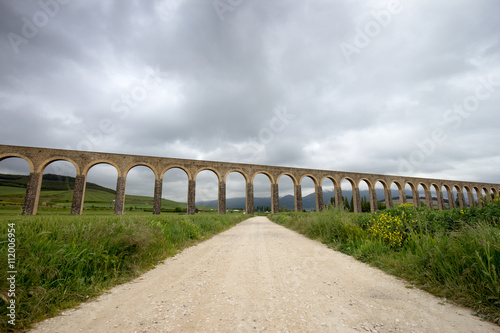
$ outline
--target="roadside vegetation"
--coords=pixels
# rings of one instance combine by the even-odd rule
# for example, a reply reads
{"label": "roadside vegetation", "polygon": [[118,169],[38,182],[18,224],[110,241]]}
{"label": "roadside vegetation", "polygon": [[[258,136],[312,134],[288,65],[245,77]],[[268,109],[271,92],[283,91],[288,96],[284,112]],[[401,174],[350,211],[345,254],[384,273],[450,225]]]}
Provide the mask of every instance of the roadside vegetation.
{"label": "roadside vegetation", "polygon": [[328,208],[322,212],[313,214],[295,213],[279,213],[268,216],[275,222],[326,244],[332,248],[353,256],[360,260],[406,280],[411,284],[454,302],[472,308],[474,314],[484,319],[500,324],[500,198],[481,208],[474,207],[441,211],[405,204],[375,213],[353,214],[342,209]]}
{"label": "roadside vegetation", "polygon": [[[3,259],[7,264],[7,249],[9,224],[15,226],[16,246],[16,321],[15,330],[22,331],[35,322],[55,315],[63,309],[74,306],[98,295],[117,284],[123,283],[132,279],[152,268],[167,257],[175,255],[179,250],[208,238],[231,227],[249,216],[234,214],[224,215],[202,214],[192,216],[174,215],[165,215],[153,216],[145,213],[141,215],[111,216],[68,216],[52,215],[30,216],[5,216],[1,218],[0,233],[0,251],[3,255]],[[14,329],[8,322],[6,303],[9,299],[7,293],[8,288],[7,269],[2,269],[0,273],[0,331],[8,331]]]}

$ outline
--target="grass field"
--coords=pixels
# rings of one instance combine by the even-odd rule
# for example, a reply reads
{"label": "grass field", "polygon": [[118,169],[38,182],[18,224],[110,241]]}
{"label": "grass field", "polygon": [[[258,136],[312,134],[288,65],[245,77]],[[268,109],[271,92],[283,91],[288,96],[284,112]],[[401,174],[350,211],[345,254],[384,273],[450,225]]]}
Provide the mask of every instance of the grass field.
{"label": "grass field", "polygon": [[[49,212],[56,214],[70,213],[70,210],[73,197],[73,190],[42,190],[40,196],[38,213],[43,214]],[[17,214],[21,214],[26,189],[21,187],[0,186],[0,215]],[[97,210],[104,214],[113,212],[113,202],[116,194],[97,189],[89,189],[85,191],[84,206],[84,214],[90,213],[94,210]],[[153,203],[153,198],[148,196],[126,195],[125,200],[125,210],[127,214],[134,212],[138,214],[137,210],[145,210],[152,213]],[[172,211],[177,208],[185,210],[188,204],[165,199],[162,199],[162,210],[168,211]],[[214,207],[196,206],[200,209],[207,211],[211,211]]]}
{"label": "grass field", "polygon": [[323,212],[314,214],[292,213],[273,214],[269,217],[275,222],[326,244],[331,247],[384,270],[434,294],[472,308],[475,314],[489,321],[500,323],[500,199],[482,208],[476,207],[443,211],[431,210],[424,207],[418,209],[409,203],[373,214],[352,214],[339,209],[328,209]]}
{"label": "grass field", "polygon": [[[15,223],[17,264],[16,297],[18,305],[17,329],[22,330],[34,322],[55,314],[61,309],[72,306],[96,295],[116,284],[133,278],[179,250],[226,229],[248,216],[234,214],[214,215],[209,208],[203,207],[209,212],[192,216],[164,213],[158,216],[152,216],[152,198],[126,195],[125,216],[114,216],[112,204],[115,194],[105,189],[93,188],[86,190],[84,216],[69,216],[73,192],[69,190],[42,190],[37,216],[20,216],[25,193],[24,187],[0,186],[0,249],[7,259],[8,223]],[[269,215],[272,220],[382,269],[434,294],[472,308],[477,315],[493,322],[500,323],[500,201],[496,200],[483,208],[474,207],[441,211],[406,204],[372,214],[355,214],[336,209],[328,209],[319,213],[282,213]],[[0,272],[0,330],[12,329],[7,323],[5,303],[8,299],[6,274],[5,270]],[[186,208],[185,204],[162,199],[162,209]]]}
{"label": "grass field", "polygon": [[199,214],[192,216],[184,216],[168,214],[156,216],[142,214],[123,216],[62,216],[53,214],[37,216],[18,216],[0,217],[0,249],[6,263],[9,237],[15,236],[16,274],[15,286],[16,314],[16,325],[12,326],[8,322],[6,302],[11,300],[8,294],[9,287],[7,269],[0,270],[0,331],[23,331],[35,322],[57,314],[60,310],[90,299],[117,284],[131,280],[181,249],[194,244],[225,230],[250,216],[231,214],[225,215]]}

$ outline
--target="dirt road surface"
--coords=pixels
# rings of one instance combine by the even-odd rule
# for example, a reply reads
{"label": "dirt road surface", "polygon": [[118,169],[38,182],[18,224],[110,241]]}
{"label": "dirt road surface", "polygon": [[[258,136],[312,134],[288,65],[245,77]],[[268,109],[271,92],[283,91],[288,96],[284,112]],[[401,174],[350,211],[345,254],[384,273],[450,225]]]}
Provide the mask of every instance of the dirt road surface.
{"label": "dirt road surface", "polygon": [[227,231],[182,252],[132,282],[114,288],[108,293],[75,309],[65,311],[62,315],[38,324],[32,332],[284,332],[500,332],[500,326],[482,321],[470,314],[471,310],[451,305],[420,290],[408,288],[408,284],[276,224],[263,217],[253,217]]}

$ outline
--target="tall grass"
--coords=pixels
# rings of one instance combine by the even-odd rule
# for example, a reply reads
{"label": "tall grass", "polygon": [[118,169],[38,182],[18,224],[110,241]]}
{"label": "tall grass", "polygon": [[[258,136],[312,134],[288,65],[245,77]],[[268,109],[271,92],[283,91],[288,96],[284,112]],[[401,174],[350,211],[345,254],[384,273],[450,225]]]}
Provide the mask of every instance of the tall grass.
{"label": "tall grass", "polygon": [[447,211],[439,211],[422,208],[417,209],[411,205],[403,205],[373,214],[353,214],[337,209],[330,209],[318,214],[275,214],[270,217],[273,221],[321,241],[329,246],[405,279],[411,283],[435,294],[471,308],[480,316],[496,323],[500,322],[500,201],[496,201],[483,208],[456,209]]}
{"label": "tall grass", "polygon": [[0,331],[25,329],[35,322],[54,315],[61,309],[73,306],[92,297],[113,286],[131,279],[187,246],[220,232],[243,220],[244,215],[150,216],[30,216],[2,218],[0,229],[0,245],[3,261],[7,262],[7,224],[16,223],[16,264],[17,268],[16,291],[16,327],[7,323],[6,309],[7,293],[7,269],[1,269],[0,274]]}

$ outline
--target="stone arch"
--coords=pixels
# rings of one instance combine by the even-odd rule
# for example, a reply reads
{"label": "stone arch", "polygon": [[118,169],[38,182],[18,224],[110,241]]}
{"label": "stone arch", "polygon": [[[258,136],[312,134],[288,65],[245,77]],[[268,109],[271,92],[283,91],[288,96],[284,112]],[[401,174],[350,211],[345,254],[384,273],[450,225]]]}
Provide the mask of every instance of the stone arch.
{"label": "stone arch", "polygon": [[130,170],[131,170],[136,167],[142,166],[150,169],[153,173],[155,177],[155,179],[158,179],[160,175],[157,169],[151,164],[144,162],[137,162],[139,163],[134,163],[127,166],[123,171],[124,175],[127,176]]}
{"label": "stone arch", "polygon": [[[256,171],[252,177],[252,182],[247,185],[247,213],[254,213],[255,205],[259,204],[255,202],[254,197],[255,181],[257,176],[262,175],[266,177],[265,179],[269,181],[269,188],[271,200],[271,210],[274,211],[276,203],[276,193],[277,185],[274,180],[274,178],[269,172],[263,171]],[[257,191],[262,187],[257,183]],[[269,190],[265,190],[266,192]],[[264,181],[264,179],[261,180]],[[261,205],[264,206],[264,204]]]}
{"label": "stone arch", "polygon": [[[137,195],[142,196],[138,193],[131,193],[131,186],[141,186],[141,187],[147,183],[148,189],[143,188],[143,191],[139,191],[146,193],[146,190],[153,195],[146,195],[154,198],[156,197],[155,193],[157,189],[158,174],[152,166],[144,163],[137,163],[131,167],[126,170],[124,177],[126,178],[125,185],[125,194],[132,195]],[[140,208],[142,209],[146,208],[148,209],[153,208],[154,213],[155,201],[153,200],[151,208],[148,203],[142,203],[146,205]],[[137,177],[136,173],[142,173],[141,178],[141,182],[137,182],[137,178],[133,179],[135,175]],[[160,199],[158,203],[156,203],[160,205],[157,215],[161,212],[161,194],[157,197]],[[133,210],[136,206],[127,205],[127,209]],[[127,204],[127,200],[125,195],[124,202],[124,209]],[[146,170],[146,174],[142,172]]]}
{"label": "stone arch", "polygon": [[482,207],[481,200],[481,192],[479,188],[479,186],[475,185],[472,188],[473,196],[475,192],[475,199],[474,206],[481,207]]}
{"label": "stone arch", "polygon": [[[195,193],[194,204],[198,201],[205,201],[212,200],[212,198],[216,198],[219,207],[220,203],[218,199],[218,189],[221,182],[220,173],[214,168],[207,167],[198,169],[195,175]],[[211,175],[211,174],[215,175],[215,180]],[[214,179],[215,183],[211,184]],[[201,174],[201,180],[199,178]],[[224,208],[224,214],[225,212],[225,206]],[[209,183],[207,187],[207,182]]]}
{"label": "stone arch", "polygon": [[[358,206],[360,212],[368,212],[368,210],[371,212],[375,212],[378,208],[376,204],[377,200],[376,199],[376,195],[374,185],[371,180],[365,177],[361,177],[357,183],[357,188],[358,188],[357,192],[359,193],[359,208]],[[366,196],[361,197],[360,190],[361,192],[361,185],[364,181],[368,189],[368,195],[367,199]],[[368,200],[369,208],[366,202],[365,204],[365,200]]]}
{"label": "stone arch", "polygon": [[340,195],[338,195],[339,186],[335,178],[327,175],[320,178],[320,185],[322,189],[322,190],[324,194],[323,188],[325,185],[325,181],[329,180],[330,181],[332,182],[333,189],[333,193],[329,196],[330,200],[324,197],[323,204],[326,205],[333,205],[333,207],[339,207],[342,203],[341,197],[341,192],[340,190]]}
{"label": "stone arch", "polygon": [[10,153],[6,154],[0,154],[0,162],[9,158],[19,158],[23,160],[28,163],[30,169],[30,173],[32,173],[35,171],[35,167],[33,161],[29,158],[21,154],[15,153]]}
{"label": "stone arch", "polygon": [[356,186],[357,182],[354,179],[354,178],[347,176],[343,177],[340,181],[341,184],[344,180],[345,180],[349,182],[353,187]]}
{"label": "stone arch", "polygon": [[303,183],[305,179],[309,179],[312,183],[313,193],[315,194],[314,197],[315,204],[314,202],[315,211],[321,211],[323,208],[323,194],[316,177],[310,174],[305,174],[300,177],[299,181],[300,189],[300,196],[303,202],[303,190],[304,188]]}
{"label": "stone arch", "polygon": [[433,182],[429,185],[432,190],[433,188],[436,193],[436,197],[437,205],[439,210],[444,210],[444,200],[441,188],[440,187],[437,183]]}
{"label": "stone arch", "polygon": [[171,164],[173,165],[168,165],[168,166],[163,168],[160,172],[161,175],[164,176],[166,172],[172,169],[179,169],[183,171],[184,171],[188,178],[188,180],[193,180],[195,176],[195,174],[191,173],[189,169],[182,165],[176,164]]}
{"label": "stone arch", "polygon": [[[112,188],[117,185],[117,179],[119,174],[119,170],[113,165],[108,162],[101,161],[103,162],[93,163],[89,168],[85,167],[82,170],[82,175],[77,176],[77,180],[81,179],[82,186],[81,190],[83,193],[82,197],[81,204],[75,203],[74,210],[75,208],[74,214],[78,215],[82,213],[83,209],[85,203],[91,202],[92,195],[90,193],[87,189],[87,184],[89,181],[89,174],[92,182],[103,187]],[[106,166],[115,171],[114,182],[109,184],[103,184],[102,181],[92,180],[93,175],[92,175],[94,167]],[[114,198],[110,200],[110,206],[105,207],[113,209],[113,202],[116,202],[116,194]],[[75,188],[78,186],[75,184]]]}
{"label": "stone arch", "polygon": [[[238,194],[232,196],[235,198],[240,198],[246,196],[246,184],[248,183],[248,179],[246,175],[243,171],[236,169],[231,170],[224,174],[224,182],[219,185],[219,208],[220,206],[219,214],[225,214],[228,206],[228,192],[238,192]],[[245,205],[244,203],[240,206],[233,206],[232,209],[245,209]],[[239,193],[240,188],[244,193]]]}
{"label": "stone arch", "polygon": [[306,178],[310,178],[313,182],[314,186],[318,186],[319,184],[318,180],[314,175],[310,174],[305,174],[301,176],[299,180],[299,184],[300,182],[301,184],[305,177]]}
{"label": "stone arch", "polygon": [[411,181],[406,181],[405,184],[405,197],[406,195],[406,186],[409,186],[412,193],[412,202],[415,207],[417,207],[421,204],[420,203],[417,186]]}
{"label": "stone arch", "polygon": [[[38,170],[40,170],[40,177],[39,194],[40,196],[40,191],[44,186],[44,182],[48,181],[49,173],[55,176],[60,183],[62,177],[74,177],[75,181],[79,171],[79,168],[75,162],[70,159],[57,157],[53,159],[47,159],[39,166]],[[69,178],[66,178],[67,182],[67,191],[70,192],[70,198],[62,199],[63,195],[58,195],[58,199],[56,202],[46,201],[41,202],[38,206],[42,205],[43,206],[55,204],[55,208],[71,208],[70,212],[74,214],[73,210],[72,210],[74,198],[77,191],[75,191],[75,184],[73,184],[73,188],[71,190]],[[69,166],[69,169],[65,168]],[[56,170],[49,170],[54,169]]]}
{"label": "stone arch", "polygon": [[77,175],[81,174],[81,169],[80,165],[70,158],[63,156],[55,156],[45,159],[38,167],[37,172],[43,173],[47,166],[54,162],[61,161],[65,161],[70,163],[75,167],[76,173]]}
{"label": "stone arch", "polygon": [[295,176],[294,174],[287,172],[282,172],[284,173],[280,173],[277,177],[276,182],[279,182],[279,179],[284,176],[288,176],[292,181],[294,186],[298,184],[298,180]]}
{"label": "stone arch", "polygon": [[[433,209],[433,200],[431,190],[431,186],[424,182],[419,182],[418,187],[419,188],[421,187],[423,190],[423,192],[425,200],[424,202],[426,206],[430,209]],[[420,200],[420,190],[417,190],[418,195]]]}
{"label": "stone arch", "polygon": [[392,195],[390,189],[390,188],[385,179],[378,178],[376,179],[375,180],[375,185],[374,187],[376,200],[377,202],[377,207],[378,205],[378,199],[376,190],[377,184],[381,183],[384,193],[384,197],[385,207],[390,209],[393,205],[392,199]]}
{"label": "stone arch", "polygon": [[228,175],[232,173],[237,173],[241,174],[244,178],[245,182],[247,182],[249,181],[249,177],[243,170],[239,169],[230,169],[224,174],[222,178],[224,182],[226,182]]}
{"label": "stone arch", "polygon": [[101,159],[97,159],[99,160],[94,160],[91,162],[82,167],[82,171],[81,171],[83,175],[87,175],[90,169],[95,166],[99,164],[107,164],[113,166],[117,171],[119,176],[121,171],[120,167],[113,161],[111,160]]}
{"label": "stone arch", "polygon": [[395,185],[398,195],[398,204],[400,205],[406,203],[406,196],[404,191],[404,187],[401,182],[400,182],[396,180],[392,180],[391,183],[390,189],[391,193],[391,197],[394,198],[394,194],[393,189]]}
{"label": "stone arch", "polygon": [[465,202],[463,192],[461,186],[460,186],[457,184],[456,183],[453,187],[453,190],[456,191],[457,195],[456,194],[458,201],[458,205],[460,208],[464,208],[465,206]]}
{"label": "stone arch", "polygon": [[321,184],[326,180],[328,179],[329,180],[332,182],[334,187],[340,186],[339,185],[338,181],[333,177],[331,176],[323,176],[320,180]]}
{"label": "stone arch", "polygon": [[[0,167],[7,169],[1,173],[10,174],[21,178],[26,177],[30,178],[33,168],[30,164],[28,160],[20,156],[8,156],[4,156],[0,157]],[[11,193],[13,194],[8,201],[3,201],[2,203],[9,206],[13,209],[18,210],[19,214],[23,212],[23,207],[25,204],[27,196],[27,186],[20,187],[14,188],[12,190],[19,193]],[[9,164],[13,164],[9,167]]]}
{"label": "stone arch", "polygon": [[483,205],[486,205],[491,202],[491,198],[490,191],[489,192],[486,186],[483,186],[482,189],[482,195],[484,199],[483,200]]}
{"label": "stone arch", "polygon": [[352,195],[352,207],[350,207],[350,210],[354,212],[361,212],[360,198],[359,189],[357,185],[358,181],[357,183],[352,177],[346,176],[340,179],[340,186],[341,188],[344,181],[346,181],[351,185]]}
{"label": "stone arch", "polygon": [[200,172],[205,171],[212,171],[217,177],[219,183],[223,178],[220,173],[216,168],[210,167],[201,167],[203,168],[199,168],[194,174],[194,178],[196,179],[196,178]]}
{"label": "stone arch", "polygon": [[[280,174],[277,176],[278,194],[278,200],[286,195],[290,195],[294,198],[292,204],[288,203],[282,204],[288,210],[296,210],[295,203],[296,205],[295,194],[295,188],[297,184],[297,180],[293,174],[285,172]],[[275,210],[279,211],[282,205],[281,203],[279,203],[278,207],[275,207]],[[289,183],[284,185],[284,182]]]}
{"label": "stone arch", "polygon": [[498,194],[496,193],[498,193],[496,189],[493,187],[490,188],[490,192],[492,196],[493,201],[495,199],[496,199]]}
{"label": "stone arch", "polygon": [[[446,197],[448,201],[448,209],[453,209],[455,206],[455,199],[453,193],[452,187],[450,187],[450,185],[446,183],[445,182],[442,186],[442,188],[444,188],[446,192]],[[444,197],[444,194],[443,195]]]}
{"label": "stone arch", "polygon": [[473,207],[470,205],[474,203],[474,198],[472,194],[472,192],[469,186],[468,185],[464,185],[463,187],[462,185],[462,193],[464,197],[464,207]]}
{"label": "stone arch", "polygon": [[251,177],[251,182],[253,183],[256,176],[260,174],[262,174],[268,177],[272,185],[273,184],[275,183],[275,180],[272,174],[264,170],[258,170],[260,171],[255,171]]}
{"label": "stone arch", "polygon": [[[183,209],[187,209],[188,194],[190,182],[190,174],[188,170],[183,167],[175,165],[165,168],[161,174],[161,192],[160,197],[162,197],[169,192],[169,186],[174,187],[185,188],[185,199],[181,199],[172,197],[165,196],[166,199],[183,203],[186,202],[186,206],[182,205],[178,207],[177,212],[183,212]],[[158,212],[156,211],[153,213],[158,214]],[[170,176],[168,174],[169,172]]]}

